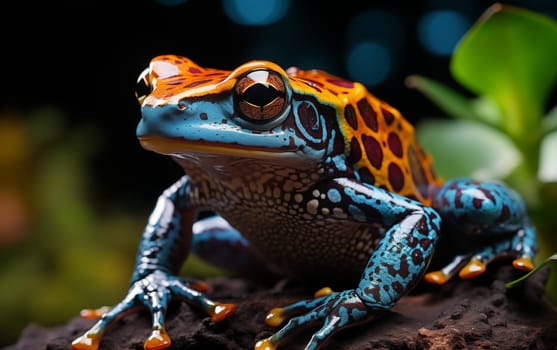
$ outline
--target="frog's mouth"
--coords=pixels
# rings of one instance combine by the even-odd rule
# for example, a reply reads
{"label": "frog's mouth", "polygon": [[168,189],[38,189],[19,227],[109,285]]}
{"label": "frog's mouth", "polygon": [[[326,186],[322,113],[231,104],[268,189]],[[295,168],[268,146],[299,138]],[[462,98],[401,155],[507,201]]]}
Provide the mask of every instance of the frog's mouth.
{"label": "frog's mouth", "polygon": [[202,141],[195,141],[180,139],[166,138],[162,138],[154,136],[143,136],[138,138],[143,148],[158,153],[172,156],[181,157],[188,154],[200,154],[230,156],[263,159],[276,158],[298,160],[302,160],[302,157],[293,149],[282,148],[276,149],[272,148],[243,146],[238,144],[220,144],[212,142]]}

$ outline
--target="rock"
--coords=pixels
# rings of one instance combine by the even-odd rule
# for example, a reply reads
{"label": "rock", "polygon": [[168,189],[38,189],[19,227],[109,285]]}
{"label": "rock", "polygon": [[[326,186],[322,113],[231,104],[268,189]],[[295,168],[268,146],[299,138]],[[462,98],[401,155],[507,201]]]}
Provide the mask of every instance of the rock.
{"label": "rock", "polygon": [[[443,286],[420,285],[410,294],[402,298],[395,307],[377,321],[348,329],[336,334],[323,349],[429,349],[434,350],[457,349],[530,349],[557,349],[557,308],[544,298],[544,288],[548,275],[547,267],[514,289],[506,290],[504,283],[518,277],[520,273],[506,265],[493,265],[484,275],[472,280],[454,280]],[[314,291],[297,284],[285,281],[270,286],[239,278],[212,278],[207,280],[210,287],[209,294],[214,300],[238,304],[237,312],[226,320],[217,324],[199,311],[191,308],[185,303],[176,301],[172,303],[167,314],[167,330],[173,341],[172,349],[252,349],[256,341],[272,334],[274,329],[265,325],[263,321],[267,311],[274,307],[283,305],[305,298],[311,298]],[[64,325],[49,329],[34,325],[28,326],[23,332],[18,342],[4,350],[42,349],[53,350],[69,350],[71,341],[90,327],[94,322],[76,317]],[[137,312],[118,321],[106,332],[99,349],[142,349],[144,341],[150,333],[150,316],[145,312]],[[301,332],[296,338],[282,345],[283,349],[302,349],[315,329],[309,329]]]}

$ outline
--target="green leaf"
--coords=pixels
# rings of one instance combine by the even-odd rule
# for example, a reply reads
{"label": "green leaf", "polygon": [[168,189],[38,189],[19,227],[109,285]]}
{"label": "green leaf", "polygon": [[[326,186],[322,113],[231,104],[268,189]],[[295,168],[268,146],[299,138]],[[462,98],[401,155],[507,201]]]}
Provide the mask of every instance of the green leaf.
{"label": "green leaf", "polygon": [[551,132],[557,131],[557,105],[556,105],[549,111],[542,121],[543,133],[546,134],[553,133]]}
{"label": "green leaf", "polygon": [[411,75],[406,80],[406,85],[411,88],[415,88],[422,93],[432,101],[442,110],[450,116],[457,119],[470,120],[475,120],[492,126],[500,130],[503,119],[499,108],[490,98],[483,96],[471,99],[464,96],[448,86],[441,83],[430,78],[418,75]]}
{"label": "green leaf", "polygon": [[542,182],[550,183],[551,182],[557,183],[557,161],[556,163],[557,155],[556,156],[557,149],[557,130],[545,136],[542,142],[540,153],[540,162],[538,175],[538,179]]}
{"label": "green leaf", "polygon": [[416,131],[421,144],[433,157],[436,171],[445,179],[450,179],[465,176],[470,176],[480,180],[501,179],[507,176],[521,161],[520,154],[508,137],[494,129],[478,122],[457,120],[431,120],[419,123],[416,127]]}
{"label": "green leaf", "polygon": [[551,262],[556,263],[557,263],[557,253],[555,253],[545,260],[535,268],[526,274],[519,278],[506,284],[506,288],[512,288],[516,286],[518,284],[531,276],[536,273],[547,264]]}
{"label": "green leaf", "polygon": [[474,114],[470,100],[451,88],[435,80],[418,75],[411,75],[406,80],[406,85],[411,88],[415,88],[435,103],[445,112],[449,115],[455,118],[466,119],[481,119],[481,117]]}
{"label": "green leaf", "polygon": [[519,140],[524,138],[530,131],[538,129],[548,96],[557,77],[557,22],[543,15],[523,9],[506,5],[496,4],[489,8],[460,42],[455,51],[451,61],[451,72],[458,82],[478,95],[486,95],[496,102],[506,118],[504,128],[512,137]]}

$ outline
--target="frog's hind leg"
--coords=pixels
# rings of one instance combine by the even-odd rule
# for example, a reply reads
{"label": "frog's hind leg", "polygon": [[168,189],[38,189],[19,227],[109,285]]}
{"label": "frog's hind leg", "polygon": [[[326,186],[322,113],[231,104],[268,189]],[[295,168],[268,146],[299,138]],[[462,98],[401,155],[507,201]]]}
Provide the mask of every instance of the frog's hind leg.
{"label": "frog's hind leg", "polygon": [[[456,256],[448,265],[437,271],[429,272],[425,277],[426,281],[438,284],[443,284],[457,274],[462,278],[472,278],[481,274],[485,271],[488,264],[499,257],[510,256],[514,257],[513,264],[515,268],[526,271],[533,269],[533,261],[537,249],[536,234],[535,229],[527,216],[524,202],[517,193],[501,184],[490,182],[478,182],[466,179],[459,179],[447,183],[439,190],[434,199],[434,206],[441,213],[445,227],[444,234],[468,234],[470,239],[479,238],[485,243],[462,255]],[[486,235],[491,236],[488,240]]]}
{"label": "frog's hind leg", "polygon": [[255,275],[268,271],[263,260],[254,252],[249,243],[242,235],[239,231],[229,224],[225,219],[217,215],[202,218],[193,224],[192,230],[193,234],[192,243],[192,249],[196,256],[208,263],[217,267],[236,273],[244,275]]}

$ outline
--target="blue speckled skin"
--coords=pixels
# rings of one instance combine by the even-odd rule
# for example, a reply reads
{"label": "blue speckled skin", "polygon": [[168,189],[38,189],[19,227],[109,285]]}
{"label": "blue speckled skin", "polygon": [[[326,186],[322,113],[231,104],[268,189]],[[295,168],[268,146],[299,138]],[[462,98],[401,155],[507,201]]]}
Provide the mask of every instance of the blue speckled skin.
{"label": "blue speckled skin", "polygon": [[[317,349],[334,333],[346,327],[376,319],[416,285],[427,270],[440,234],[492,236],[488,244],[472,251],[461,252],[442,272],[448,279],[469,260],[487,263],[502,255],[533,258],[537,248],[535,232],[527,216],[523,202],[515,192],[500,184],[475,182],[468,179],[457,179],[438,186],[424,180],[415,196],[407,196],[386,189],[387,180],[375,174],[375,182],[364,176],[354,146],[355,139],[347,140],[345,128],[358,122],[344,120],[360,106],[332,105],[316,96],[291,88],[284,72],[280,71],[285,86],[273,101],[284,99],[288,104],[267,122],[240,116],[238,96],[227,90],[174,99],[175,94],[160,92],[144,100],[137,134],[145,148],[171,156],[187,173],[161,195],[141,238],[130,290],[125,298],[101,318],[85,336],[100,337],[108,324],[136,305],[145,305],[153,313],[153,330],[164,329],[164,313],[171,299],[178,297],[212,314],[216,303],[176,276],[185,258],[192,248],[203,258],[220,265],[242,270],[265,263],[265,268],[275,273],[312,282],[342,286],[342,290],[287,306],[274,313],[279,321],[288,321],[278,332],[256,345],[256,349],[274,349],[286,340],[300,327],[319,326],[305,349]],[[371,163],[382,160],[388,149],[367,152]],[[212,210],[217,216],[196,222],[200,210]],[[426,176],[415,169],[410,169],[417,183]],[[395,159],[400,145],[396,138],[390,146]],[[388,178],[396,188],[399,179],[392,172]],[[186,81],[168,82],[169,90]],[[428,199],[431,205],[416,199],[417,195]],[[195,66],[189,72],[196,75],[200,68]],[[227,253],[214,254],[224,247]],[[387,115],[385,125],[393,121]],[[159,90],[166,86],[159,81]]]}

